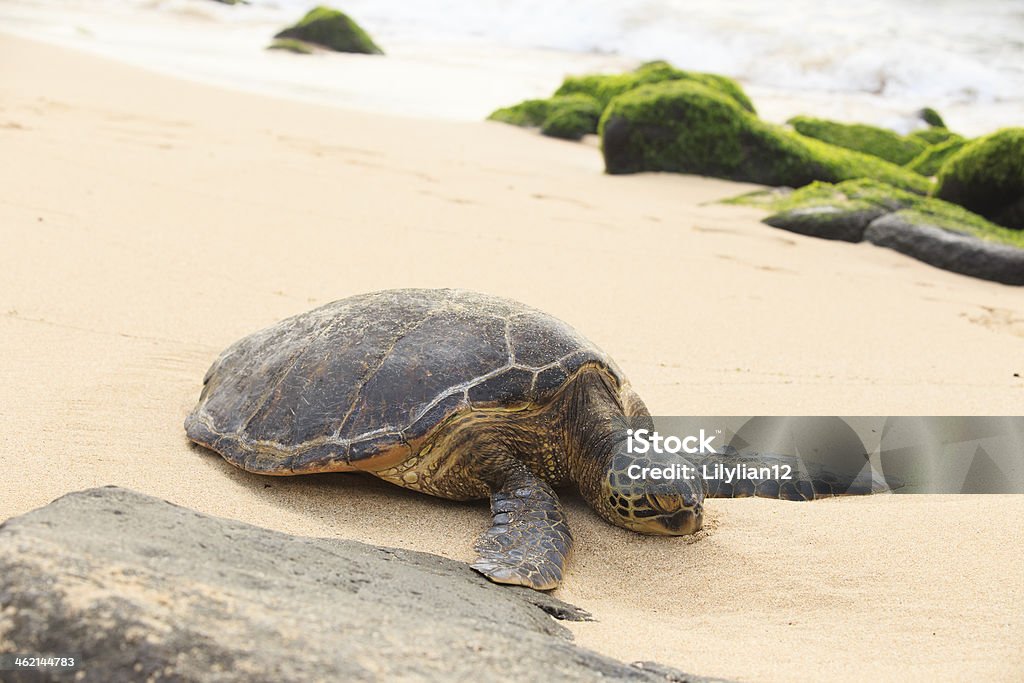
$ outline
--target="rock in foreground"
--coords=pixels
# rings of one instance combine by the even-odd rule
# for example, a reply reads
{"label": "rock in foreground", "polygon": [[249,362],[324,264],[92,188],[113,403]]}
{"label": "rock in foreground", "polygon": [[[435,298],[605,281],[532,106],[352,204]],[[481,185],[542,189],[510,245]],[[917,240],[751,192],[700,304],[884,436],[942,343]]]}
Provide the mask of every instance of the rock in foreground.
{"label": "rock in foreground", "polygon": [[572,645],[567,631],[551,617],[582,619],[582,611],[539,592],[493,585],[461,563],[422,553],[375,547],[351,541],[301,538],[209,516],[125,489],[108,487],[69,494],[45,507],[0,525],[0,652],[77,654],[83,666],[77,671],[3,672],[3,681],[73,680],[90,681],[165,680],[190,681],[427,680],[699,680],[657,665],[628,665]]}

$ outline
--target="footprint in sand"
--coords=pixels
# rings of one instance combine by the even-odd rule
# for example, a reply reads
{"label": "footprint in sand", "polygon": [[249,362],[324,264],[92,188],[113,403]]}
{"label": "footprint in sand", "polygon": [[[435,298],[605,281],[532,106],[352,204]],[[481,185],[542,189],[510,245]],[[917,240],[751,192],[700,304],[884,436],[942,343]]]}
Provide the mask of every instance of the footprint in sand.
{"label": "footprint in sand", "polygon": [[591,205],[578,199],[567,197],[563,197],[541,193],[535,193],[530,194],[532,198],[540,200],[550,200],[564,202],[584,208],[591,209],[595,208]]}
{"label": "footprint in sand", "polygon": [[716,257],[720,259],[734,262],[738,264],[759,270],[770,272],[774,272],[794,274],[798,274],[797,271],[777,266],[752,263],[739,259],[731,255],[723,254],[715,254]]}
{"label": "footprint in sand", "polygon": [[1024,315],[1009,309],[996,307],[980,306],[983,312],[978,314],[962,313],[961,317],[966,317],[969,321],[997,332],[1008,332],[1020,337],[1024,337]]}
{"label": "footprint in sand", "polygon": [[749,234],[735,229],[711,227],[696,225],[691,228],[696,232],[726,234],[746,237],[752,236],[758,239],[762,239],[782,244],[786,246],[795,246],[797,241],[784,237],[780,237],[776,235]]}

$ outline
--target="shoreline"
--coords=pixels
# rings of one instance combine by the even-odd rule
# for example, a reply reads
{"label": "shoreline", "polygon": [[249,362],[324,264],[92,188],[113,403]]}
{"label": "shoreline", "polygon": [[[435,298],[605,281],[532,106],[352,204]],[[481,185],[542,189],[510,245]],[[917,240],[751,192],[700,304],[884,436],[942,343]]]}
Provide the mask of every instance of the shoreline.
{"label": "shoreline", "polygon": [[[441,501],[355,475],[260,478],[188,445],[182,426],[212,359],[237,338],[293,314],[357,292],[404,286],[471,288],[521,300],[567,321],[615,358],[655,415],[1011,414],[1024,396],[1024,380],[1013,377],[1024,332],[1024,309],[1018,289],[956,275],[867,244],[849,245],[786,233],[761,224],[762,210],[717,204],[756,186],[698,177],[663,174],[605,176],[598,151],[494,123],[437,121],[352,111],[212,88],[54,46],[0,35],[0,50],[27,69],[0,70],[0,133],[14,163],[0,170],[0,224],[9,247],[0,258],[0,335],[5,413],[0,520],[29,511],[69,491],[114,483],[205,512],[293,534],[346,538],[472,561],[472,541],[488,522],[487,504]],[[1012,680],[1024,664],[1022,521],[1021,496],[880,496],[802,503],[761,500],[710,500],[703,533],[688,539],[651,539],[608,526],[573,495],[565,501],[578,548],[558,597],[592,612],[599,621],[570,625],[578,644],[624,660],[652,659],[694,673],[746,680],[899,680],[909,675]]]}
{"label": "shoreline", "polygon": [[[285,19],[264,8],[251,8],[259,14],[236,23],[218,23],[236,8],[211,3],[192,7],[183,5],[170,12],[149,12],[127,6],[121,14],[70,7],[68,19],[59,20],[53,8],[11,5],[4,31],[19,38],[77,50],[175,78],[246,93],[380,114],[393,114],[452,121],[482,121],[493,111],[533,97],[548,97],[567,75],[630,71],[645,60],[613,53],[577,52],[535,47],[493,46],[467,37],[436,43],[404,37],[386,57],[331,53],[299,55],[266,50],[276,26]],[[1021,102],[993,99],[941,101],[924,94],[881,95],[858,90],[788,87],[755,83],[739,78],[765,120],[781,123],[798,114],[882,126],[905,134],[918,124],[913,113],[926,106],[938,106],[951,129],[973,137],[1018,124]]]}

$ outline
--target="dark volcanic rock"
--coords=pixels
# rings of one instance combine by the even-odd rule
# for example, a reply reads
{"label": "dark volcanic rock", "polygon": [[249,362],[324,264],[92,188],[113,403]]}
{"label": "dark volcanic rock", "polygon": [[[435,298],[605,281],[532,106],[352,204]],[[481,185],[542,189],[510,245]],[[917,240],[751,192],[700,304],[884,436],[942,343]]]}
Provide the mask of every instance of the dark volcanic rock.
{"label": "dark volcanic rock", "polygon": [[872,222],[864,232],[864,239],[876,245],[890,248],[940,268],[967,275],[1011,285],[1024,285],[1024,250],[990,242],[923,223],[910,221],[900,211],[883,216]]}
{"label": "dark volcanic rock", "polygon": [[834,206],[814,206],[797,208],[775,214],[763,220],[766,224],[802,234],[821,238],[854,242],[862,241],[864,232],[870,222],[885,214],[886,210],[879,207],[856,208],[850,209]]}
{"label": "dark volcanic rock", "polygon": [[810,236],[854,242],[866,240],[876,245],[893,249],[934,266],[962,274],[1012,285],[1024,285],[1024,253],[1016,233],[994,224],[956,205],[934,198],[921,197],[870,179],[858,179],[837,184],[815,183],[775,198],[762,192],[736,198],[735,203],[774,207],[778,211],[764,219],[765,224]]}
{"label": "dark volcanic rock", "polygon": [[301,538],[203,514],[125,489],[110,487],[69,494],[40,509],[0,524],[0,653],[75,653],[83,664],[79,671],[0,672],[3,681],[73,680],[110,682],[152,680],[194,681],[535,680],[701,680],[653,664],[631,666],[574,646],[567,631],[549,615],[578,619],[586,614],[543,593],[493,585],[461,563],[422,553],[369,546],[354,541]]}

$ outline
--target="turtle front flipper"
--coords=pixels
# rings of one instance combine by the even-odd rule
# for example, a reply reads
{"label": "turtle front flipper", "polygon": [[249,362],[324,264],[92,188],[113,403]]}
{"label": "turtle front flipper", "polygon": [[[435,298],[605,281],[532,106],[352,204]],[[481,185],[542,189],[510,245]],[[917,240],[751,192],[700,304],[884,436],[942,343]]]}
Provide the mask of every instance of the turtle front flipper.
{"label": "turtle front flipper", "polygon": [[856,464],[834,465],[828,468],[793,456],[757,453],[739,455],[734,452],[697,456],[694,461],[707,487],[707,498],[761,497],[797,501],[849,495],[865,495],[889,491],[890,487],[881,479],[876,476],[867,460],[859,468]]}
{"label": "turtle front flipper", "polygon": [[521,585],[540,590],[554,589],[560,584],[566,559],[572,548],[572,536],[559,501],[551,487],[518,462],[504,473],[504,479],[491,493],[492,526],[476,541],[475,548],[479,556],[471,567],[496,583]]}

